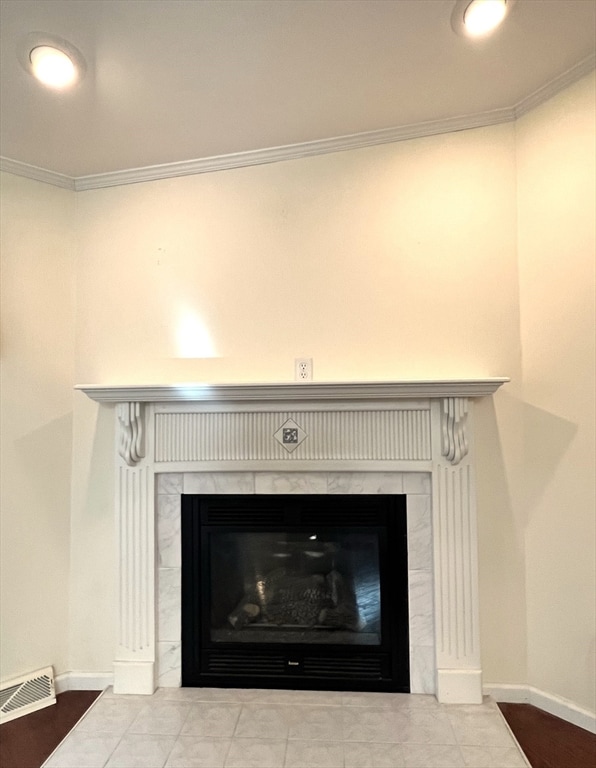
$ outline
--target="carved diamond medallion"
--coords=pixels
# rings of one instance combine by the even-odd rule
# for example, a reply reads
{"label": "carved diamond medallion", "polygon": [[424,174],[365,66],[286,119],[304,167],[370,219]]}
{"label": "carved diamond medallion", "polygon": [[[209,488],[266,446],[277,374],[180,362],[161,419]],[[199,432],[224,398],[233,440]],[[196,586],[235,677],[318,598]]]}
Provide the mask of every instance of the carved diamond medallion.
{"label": "carved diamond medallion", "polygon": [[274,434],[273,436],[288,453],[292,453],[306,438],[308,436],[300,426],[292,419],[288,419]]}

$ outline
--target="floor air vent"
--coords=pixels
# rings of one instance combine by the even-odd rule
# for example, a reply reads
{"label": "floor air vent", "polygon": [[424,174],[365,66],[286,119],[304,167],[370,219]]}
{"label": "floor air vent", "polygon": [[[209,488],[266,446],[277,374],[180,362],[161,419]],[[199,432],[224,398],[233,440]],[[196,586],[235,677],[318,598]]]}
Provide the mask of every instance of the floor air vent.
{"label": "floor air vent", "polygon": [[0,723],[4,723],[56,703],[53,671],[52,667],[47,667],[21,677],[2,683],[0,689]]}

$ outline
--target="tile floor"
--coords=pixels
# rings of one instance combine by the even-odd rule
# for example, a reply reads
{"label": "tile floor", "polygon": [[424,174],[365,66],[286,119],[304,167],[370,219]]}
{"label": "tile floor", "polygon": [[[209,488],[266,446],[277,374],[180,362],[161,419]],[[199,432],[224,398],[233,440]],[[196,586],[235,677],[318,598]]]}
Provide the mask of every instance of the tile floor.
{"label": "tile floor", "polygon": [[433,696],[399,694],[185,688],[159,688],[152,697],[115,695],[108,688],[45,763],[43,768],[525,768],[529,765],[520,751],[495,703],[487,698],[482,706],[439,705]]}

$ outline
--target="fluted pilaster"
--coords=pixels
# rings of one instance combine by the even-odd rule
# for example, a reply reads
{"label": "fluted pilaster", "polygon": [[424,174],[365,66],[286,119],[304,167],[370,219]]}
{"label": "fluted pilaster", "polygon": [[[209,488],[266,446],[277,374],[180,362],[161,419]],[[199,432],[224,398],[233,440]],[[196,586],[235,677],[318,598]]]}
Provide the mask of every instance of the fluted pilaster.
{"label": "fluted pilaster", "polygon": [[435,598],[435,628],[437,671],[437,695],[440,701],[470,703],[482,701],[479,635],[476,499],[469,418],[471,405],[466,398],[446,398],[433,405],[437,416],[435,423],[440,431],[435,440],[435,457],[433,463],[433,523]]}
{"label": "fluted pilaster", "polygon": [[114,690],[118,693],[152,693],[154,689],[155,639],[155,609],[154,502],[154,475],[151,465],[144,461],[139,451],[144,430],[144,413],[137,403],[125,403],[117,408],[117,419],[122,428],[124,415],[132,436],[123,450],[122,431],[119,436],[119,457],[117,461],[116,514],[118,561],[118,637],[114,671]]}

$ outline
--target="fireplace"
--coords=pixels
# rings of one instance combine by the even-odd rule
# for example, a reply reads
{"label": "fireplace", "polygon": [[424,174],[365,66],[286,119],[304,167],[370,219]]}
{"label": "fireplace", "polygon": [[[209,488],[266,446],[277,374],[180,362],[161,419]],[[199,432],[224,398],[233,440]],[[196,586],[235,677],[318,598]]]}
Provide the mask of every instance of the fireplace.
{"label": "fireplace", "polygon": [[408,583],[406,512],[405,495],[183,495],[182,504],[182,685],[392,691],[409,692]]}
{"label": "fireplace", "polygon": [[[118,632],[114,662],[115,693],[152,694],[157,684],[179,685],[179,640],[165,642],[159,626],[156,595],[157,582],[161,593],[174,596],[180,590],[173,573],[178,569],[163,568],[156,555],[156,526],[161,524],[158,498],[168,495],[179,507],[181,493],[197,493],[193,487],[197,478],[226,477],[227,489],[214,488],[212,492],[251,494],[333,494],[338,475],[357,479],[357,487],[347,493],[366,493],[367,478],[372,478],[372,493],[384,493],[384,481],[378,478],[392,477],[396,486],[387,492],[410,494],[423,477],[432,537],[430,569],[413,573],[409,568],[409,602],[422,592],[432,603],[432,621],[424,627],[432,634],[432,644],[413,640],[418,630],[410,616],[410,679],[433,680],[431,688],[441,703],[480,703],[482,700],[477,565],[476,495],[474,477],[473,399],[492,395],[508,378],[299,384],[123,386],[81,385],[78,388],[98,403],[116,405],[117,456],[116,455],[115,516],[117,533],[118,593],[117,594]],[[171,614],[170,630],[179,624],[179,614]],[[231,490],[238,477],[244,478],[238,491]],[[177,486],[175,492],[164,493],[164,486]],[[172,570],[171,583],[164,571]]]}

